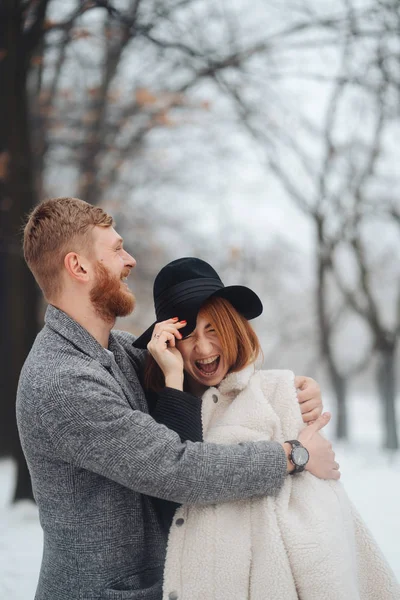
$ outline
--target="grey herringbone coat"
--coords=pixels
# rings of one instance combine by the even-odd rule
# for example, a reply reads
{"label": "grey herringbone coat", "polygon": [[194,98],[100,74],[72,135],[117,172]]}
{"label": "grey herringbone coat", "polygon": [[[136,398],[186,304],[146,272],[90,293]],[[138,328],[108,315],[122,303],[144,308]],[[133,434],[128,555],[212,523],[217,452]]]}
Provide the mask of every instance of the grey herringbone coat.
{"label": "grey herringbone coat", "polygon": [[263,442],[226,446],[188,442],[182,443],[178,435],[149,416],[146,400],[137,376],[142,354],[131,347],[133,337],[123,332],[111,332],[109,346],[116,360],[82,327],[61,311],[51,306],[47,310],[45,327],[38,335],[21,373],[17,399],[17,416],[22,445],[28,462],[44,535],[44,550],[36,600],[160,600],[166,541],[150,495],[182,503],[213,503],[264,494],[275,494],[281,487],[286,471],[286,458],[280,444]]}

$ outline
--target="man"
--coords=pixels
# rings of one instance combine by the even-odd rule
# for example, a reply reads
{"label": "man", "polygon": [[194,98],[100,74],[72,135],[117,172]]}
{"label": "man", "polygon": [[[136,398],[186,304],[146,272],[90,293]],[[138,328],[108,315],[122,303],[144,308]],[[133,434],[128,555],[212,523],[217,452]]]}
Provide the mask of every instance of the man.
{"label": "man", "polygon": [[[199,400],[187,394],[167,388],[161,392],[154,415],[158,421],[176,425],[176,433],[148,415],[148,405],[138,378],[144,354],[132,348],[133,336],[112,330],[116,317],[129,314],[134,308],[134,298],[125,281],[136,261],[124,250],[122,240],[113,227],[112,219],[102,209],[73,198],[55,198],[38,205],[29,217],[24,234],[24,256],[49,304],[44,327],[37,337],[21,373],[17,399],[17,416],[22,445],[27,459],[44,534],[44,549],[36,600],[104,600],[108,599],[161,600],[166,537],[159,521],[151,496],[183,503],[214,503],[278,492],[287,473],[293,469],[288,445],[264,442],[225,446],[192,442],[201,430]],[[326,478],[339,478],[339,471],[330,445],[317,432],[329,421],[329,415],[319,417],[298,437],[311,455],[307,467],[313,474]],[[321,411],[310,399],[307,419],[313,419]]]}

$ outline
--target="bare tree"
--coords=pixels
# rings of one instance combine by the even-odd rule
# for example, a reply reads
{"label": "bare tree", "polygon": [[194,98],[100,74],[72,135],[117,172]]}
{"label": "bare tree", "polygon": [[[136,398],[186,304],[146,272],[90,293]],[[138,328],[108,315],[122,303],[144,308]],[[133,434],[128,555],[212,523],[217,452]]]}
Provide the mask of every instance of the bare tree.
{"label": "bare tree", "polygon": [[[346,397],[347,379],[366,365],[374,348],[379,350],[381,361],[378,386],[384,392],[386,447],[396,447],[394,404],[393,354],[396,346],[397,323],[389,333],[378,319],[367,318],[367,312],[350,300],[348,290],[337,284],[335,258],[341,245],[347,242],[346,231],[353,228],[355,214],[360,217],[371,209],[366,190],[372,186],[377,162],[383,153],[381,139],[388,123],[393,121],[396,113],[393,98],[397,83],[395,76],[398,57],[392,43],[399,16],[397,3],[379,2],[377,6],[359,5],[357,9],[350,0],[346,0],[334,16],[320,15],[315,4],[304,4],[300,20],[285,29],[285,46],[268,44],[264,55],[275,67],[263,75],[270,98],[264,111],[255,100],[249,73],[238,82],[224,73],[218,74],[215,79],[220,88],[232,97],[242,123],[264,150],[268,170],[273,172],[281,183],[286,193],[315,226],[315,261],[317,285],[316,302],[321,353],[327,363],[337,400],[338,411],[337,436],[347,436]],[[287,80],[294,77],[326,83],[328,99],[323,101],[325,106],[323,124],[290,106],[286,118],[279,119],[279,112],[267,113],[273,101],[277,104],[278,88],[273,90],[270,82]],[[350,310],[365,318],[372,340],[351,366],[343,364],[336,349],[342,318]],[[321,61],[314,59],[304,71],[298,68],[284,69],[278,53],[294,48],[303,54],[308,47],[327,49],[332,44],[336,55],[329,54],[330,66],[324,73],[314,70]],[[376,315],[378,309],[372,305],[371,289],[362,283],[362,264],[366,275],[365,258],[361,251],[359,236],[354,235],[351,244],[361,272],[360,284],[369,307],[369,316]],[[353,116],[361,122],[363,117],[369,120],[358,130],[344,121]],[[280,107],[286,104],[282,92],[279,97]],[[356,101],[360,102],[360,110],[351,105]]]}
{"label": "bare tree", "polygon": [[0,21],[0,78],[3,91],[0,95],[0,208],[1,212],[0,229],[0,274],[2,282],[0,290],[0,302],[2,321],[2,332],[0,344],[0,359],[2,366],[1,388],[2,410],[0,438],[2,454],[11,454],[17,457],[21,468],[15,498],[29,497],[31,493],[28,472],[19,446],[14,413],[15,394],[20,369],[36,334],[38,307],[38,293],[22,257],[20,245],[20,231],[24,216],[36,202],[29,122],[28,97],[26,84],[33,53],[41,37],[48,1],[44,0],[35,3],[10,0],[6,0],[1,4]]}

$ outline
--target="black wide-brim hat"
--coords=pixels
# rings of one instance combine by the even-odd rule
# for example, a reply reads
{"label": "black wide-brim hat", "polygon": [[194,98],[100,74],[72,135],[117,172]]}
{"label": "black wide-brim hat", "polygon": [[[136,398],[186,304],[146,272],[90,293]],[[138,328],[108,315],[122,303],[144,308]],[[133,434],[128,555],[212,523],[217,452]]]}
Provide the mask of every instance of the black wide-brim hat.
{"label": "black wide-brim hat", "polygon": [[188,322],[180,331],[184,338],[195,329],[198,312],[205,301],[213,297],[222,297],[229,301],[236,310],[248,320],[258,317],[263,312],[263,305],[257,294],[247,287],[238,285],[225,286],[216,272],[208,263],[200,259],[191,257],[185,257],[171,262],[161,269],[154,282],[153,294],[156,317],[156,321],[140,336],[136,339],[132,346],[139,348],[146,348],[156,323],[175,317]]}

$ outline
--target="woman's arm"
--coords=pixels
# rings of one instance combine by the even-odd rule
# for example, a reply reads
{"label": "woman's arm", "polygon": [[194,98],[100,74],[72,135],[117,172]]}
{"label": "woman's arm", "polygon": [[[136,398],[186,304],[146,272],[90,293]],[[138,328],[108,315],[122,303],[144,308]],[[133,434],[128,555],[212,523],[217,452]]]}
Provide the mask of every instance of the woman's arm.
{"label": "woman's arm", "polygon": [[201,399],[190,394],[170,387],[164,387],[158,394],[150,391],[146,392],[151,416],[159,423],[163,424],[174,431],[179,435],[182,442],[189,440],[194,442],[203,440],[201,413]]}

